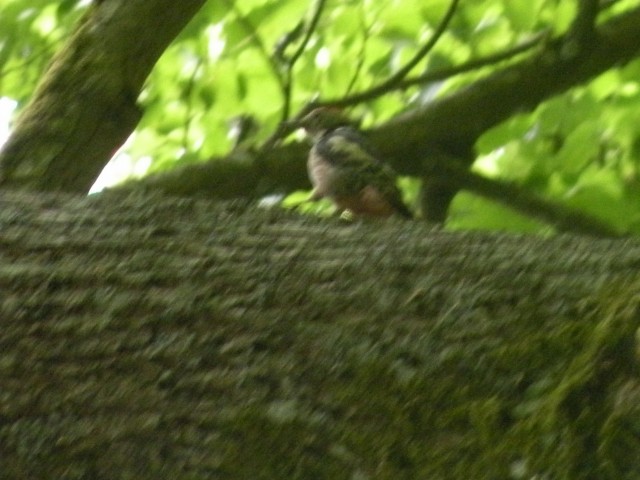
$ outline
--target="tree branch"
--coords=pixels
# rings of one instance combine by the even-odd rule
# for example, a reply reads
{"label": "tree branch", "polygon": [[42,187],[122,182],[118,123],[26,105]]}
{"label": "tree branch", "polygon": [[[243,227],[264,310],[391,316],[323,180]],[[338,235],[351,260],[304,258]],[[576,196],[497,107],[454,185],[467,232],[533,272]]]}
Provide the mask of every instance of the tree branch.
{"label": "tree branch", "polygon": [[597,28],[598,41],[578,63],[561,53],[566,35],[545,43],[545,48],[540,50],[537,55],[522,60],[491,74],[447,96],[398,116],[374,130],[381,140],[380,146],[384,153],[402,172],[419,174],[421,160],[434,146],[451,147],[458,145],[473,145],[482,133],[517,113],[533,109],[541,102],[570,88],[587,81],[606,70],[620,66],[638,57],[640,53],[640,6],[612,18]]}
{"label": "tree branch", "polygon": [[[454,159],[440,156],[436,158],[432,157],[425,165],[424,170],[431,173],[431,176],[442,179],[442,182],[458,189],[463,189],[497,202],[506,207],[511,208],[530,217],[551,225],[560,232],[569,232],[604,237],[617,237],[620,233],[603,221],[557,202],[548,200],[528,191],[517,185],[487,178],[473,172],[462,166]],[[429,173],[424,174],[429,178]]]}
{"label": "tree branch", "polygon": [[[151,190],[173,195],[192,195],[194,191],[204,196],[228,199],[242,197],[256,199],[273,192],[287,193],[296,190],[309,188],[304,162],[308,147],[303,144],[290,144],[257,157],[245,152],[238,153],[203,164],[189,165],[135,180],[113,190]],[[425,176],[442,184],[468,191],[499,203],[552,226],[559,231],[611,237],[621,234],[604,222],[587,214],[531,193],[519,186],[487,178],[467,170],[457,161],[445,155],[430,155],[421,169]]]}
{"label": "tree branch", "polygon": [[320,18],[326,4],[326,0],[317,0],[315,8],[311,19],[306,29],[303,39],[297,49],[288,61],[290,67],[292,69],[306,49],[307,45],[316,29]]}
{"label": "tree branch", "polygon": [[198,59],[186,83],[186,86],[184,94],[184,100],[186,104],[184,125],[182,135],[182,146],[185,151],[189,151],[190,147],[189,141],[189,137],[192,124],[193,98],[193,91],[196,84],[198,73],[202,67],[204,55],[201,55]]}
{"label": "tree branch", "polygon": [[309,109],[320,107],[344,107],[361,103],[381,96],[397,88],[397,86],[406,76],[432,49],[445,31],[456,10],[459,0],[452,0],[448,10],[434,33],[427,43],[421,47],[411,60],[393,75],[380,84],[365,91],[346,96],[339,99],[332,99],[313,102]]}
{"label": "tree branch", "polygon": [[285,97],[281,121],[284,122],[289,118],[291,106],[291,98],[293,86],[293,68],[305,50],[317,26],[325,6],[327,0],[317,0],[315,8],[311,19],[307,27],[306,27],[304,36],[300,44],[292,56],[288,60],[286,63],[286,70],[284,80],[284,87]]}
{"label": "tree branch", "polygon": [[437,42],[446,29],[446,28],[454,14],[459,0],[452,0],[448,10],[438,27],[430,39],[414,56],[410,61],[391,77],[386,80],[377,86],[362,92],[345,96],[340,99],[321,101],[312,100],[304,107],[300,110],[292,120],[288,121],[282,121],[278,126],[274,132],[264,143],[260,148],[260,151],[266,151],[272,148],[283,138],[294,130],[296,121],[303,117],[310,111],[315,108],[324,106],[329,107],[343,107],[360,103],[364,101],[376,98],[390,91],[394,90],[404,77],[424,58]]}
{"label": "tree branch", "polygon": [[556,236],[552,238],[484,232],[442,232],[417,222],[344,223],[246,207],[242,202],[219,203],[145,195],[105,194],[85,197],[2,191],[0,227],[2,300],[0,304],[0,469],[2,480],[55,479],[217,480],[222,479],[456,479],[471,478],[636,479],[638,470],[637,420],[638,416],[639,241]]}
{"label": "tree branch", "polygon": [[366,61],[366,52],[367,40],[370,35],[371,29],[370,25],[366,24],[364,20],[365,16],[363,3],[359,5],[362,10],[360,21],[361,34],[362,40],[360,44],[360,48],[357,54],[357,60],[355,66],[352,71],[351,79],[347,85],[345,91],[345,95],[349,95],[353,89],[361,73]]}
{"label": "tree branch", "polygon": [[413,86],[425,84],[448,79],[460,74],[468,72],[509,60],[527,51],[540,44],[544,39],[548,37],[548,32],[544,31],[525,41],[506,50],[470,60],[461,65],[443,69],[431,71],[419,76],[405,79],[400,82],[396,85],[395,89],[400,90],[404,90]]}
{"label": "tree branch", "polygon": [[571,44],[570,50],[575,50],[575,54],[587,50],[595,41],[595,31],[596,21],[600,8],[600,0],[576,0],[577,4],[577,13],[571,26],[568,33],[568,44]]}

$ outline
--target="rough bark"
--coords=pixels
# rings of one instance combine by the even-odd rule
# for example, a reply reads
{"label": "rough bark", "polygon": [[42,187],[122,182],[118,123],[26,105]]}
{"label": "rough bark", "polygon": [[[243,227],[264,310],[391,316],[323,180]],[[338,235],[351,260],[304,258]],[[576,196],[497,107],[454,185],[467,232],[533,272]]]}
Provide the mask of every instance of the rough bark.
{"label": "rough bark", "polygon": [[143,83],[159,57],[174,38],[205,2],[205,0],[186,0],[179,2],[167,0],[107,0],[94,3],[68,42],[55,57],[28,106],[18,120],[10,138],[0,152],[0,182],[26,183],[41,189],[77,192],[87,192],[107,162],[132,132],[140,119],[141,113],[136,101]]}
{"label": "rough bark", "polygon": [[28,478],[106,479],[111,478],[237,479],[382,478],[571,478],[632,479],[640,472],[640,389],[638,355],[640,242],[563,236],[548,238],[480,233],[449,233],[402,221],[347,223],[255,209],[239,203],[215,205],[205,201],[108,194],[86,198],[0,193],[0,477],[9,479]]}

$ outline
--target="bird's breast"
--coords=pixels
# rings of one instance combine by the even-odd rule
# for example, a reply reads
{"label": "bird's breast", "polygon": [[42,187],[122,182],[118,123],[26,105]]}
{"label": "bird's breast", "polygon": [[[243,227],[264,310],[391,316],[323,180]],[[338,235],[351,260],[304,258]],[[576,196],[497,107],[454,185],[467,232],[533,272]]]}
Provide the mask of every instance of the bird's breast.
{"label": "bird's breast", "polygon": [[315,147],[313,147],[308,158],[307,167],[309,178],[314,188],[315,195],[319,198],[328,195],[331,190],[332,177],[334,173],[335,167],[328,162],[320,155]]}

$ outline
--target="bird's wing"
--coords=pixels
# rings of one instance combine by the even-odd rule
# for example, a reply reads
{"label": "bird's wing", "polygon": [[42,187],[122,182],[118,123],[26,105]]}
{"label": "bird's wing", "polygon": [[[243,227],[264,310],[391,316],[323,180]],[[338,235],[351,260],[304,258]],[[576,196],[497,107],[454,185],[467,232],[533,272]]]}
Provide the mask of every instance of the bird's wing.
{"label": "bird's wing", "polygon": [[365,165],[371,163],[380,163],[380,161],[375,153],[364,137],[354,130],[347,127],[343,127],[335,130],[321,140],[318,144],[319,153],[331,162],[336,164]]}
{"label": "bird's wing", "polygon": [[403,216],[410,217],[411,213],[403,203],[401,194],[396,184],[396,175],[392,168],[380,160],[366,141],[357,131],[347,127],[341,127],[322,138],[316,145],[317,153],[334,168],[340,172],[333,175],[333,179],[330,191],[334,195],[359,195],[367,189],[368,193],[374,190],[391,205],[391,207]]}

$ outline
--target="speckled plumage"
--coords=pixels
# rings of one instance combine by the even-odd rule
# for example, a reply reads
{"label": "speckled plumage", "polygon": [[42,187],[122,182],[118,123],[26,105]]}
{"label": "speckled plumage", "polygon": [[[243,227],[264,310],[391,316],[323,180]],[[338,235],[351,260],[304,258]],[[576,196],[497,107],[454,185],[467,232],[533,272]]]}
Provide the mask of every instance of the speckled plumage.
{"label": "speckled plumage", "polygon": [[330,198],[340,211],[348,210],[356,215],[379,217],[386,217],[397,214],[409,219],[413,216],[402,200],[401,194],[396,184],[396,174],[390,166],[382,162],[363,136],[337,111],[326,109],[316,109],[302,119],[301,124],[315,140],[309,155],[308,166],[309,177],[314,188],[311,199],[319,199],[325,197]]}

